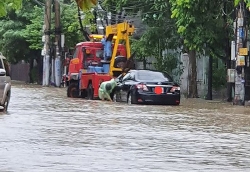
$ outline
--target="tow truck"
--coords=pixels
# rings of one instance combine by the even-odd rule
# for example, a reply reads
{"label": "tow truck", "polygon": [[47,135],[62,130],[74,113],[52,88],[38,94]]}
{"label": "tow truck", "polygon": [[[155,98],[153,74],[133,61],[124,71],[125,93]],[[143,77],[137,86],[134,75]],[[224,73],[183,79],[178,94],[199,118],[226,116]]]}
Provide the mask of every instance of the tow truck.
{"label": "tow truck", "polygon": [[98,99],[98,91],[99,87],[102,82],[107,81],[120,75],[123,71],[125,65],[131,57],[130,44],[129,37],[133,34],[135,29],[133,25],[127,21],[113,25],[106,26],[106,40],[112,41],[112,55],[109,61],[104,61],[103,51],[104,53],[103,46],[101,40],[105,35],[90,35],[91,41],[81,42],[76,45],[73,57],[69,62],[67,87],[67,96],[74,98],[86,98],[91,100]]}

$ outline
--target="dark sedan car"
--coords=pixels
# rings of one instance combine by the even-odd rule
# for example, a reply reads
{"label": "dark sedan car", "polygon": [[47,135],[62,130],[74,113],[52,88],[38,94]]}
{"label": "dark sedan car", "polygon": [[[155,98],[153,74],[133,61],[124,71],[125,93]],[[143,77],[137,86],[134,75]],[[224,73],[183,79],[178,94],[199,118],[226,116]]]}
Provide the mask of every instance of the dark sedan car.
{"label": "dark sedan car", "polygon": [[170,76],[164,73],[156,71],[148,70],[131,70],[124,76],[119,76],[116,80],[118,84],[113,94],[113,101],[120,102],[126,102],[129,104],[146,103],[157,104],[161,104],[180,105],[180,86],[174,82]]}

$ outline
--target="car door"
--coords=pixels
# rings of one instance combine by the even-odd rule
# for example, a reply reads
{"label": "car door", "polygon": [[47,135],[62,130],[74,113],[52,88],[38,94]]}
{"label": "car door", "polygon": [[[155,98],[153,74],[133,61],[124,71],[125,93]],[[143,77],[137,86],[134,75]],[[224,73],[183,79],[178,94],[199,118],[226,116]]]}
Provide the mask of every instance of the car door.
{"label": "car door", "polygon": [[4,59],[0,58],[0,101],[1,103],[3,98],[6,81],[6,72],[3,65],[3,60]]}
{"label": "car door", "polygon": [[122,101],[126,102],[127,101],[127,97],[128,93],[129,92],[132,85],[134,85],[135,80],[134,82],[135,76],[134,78],[135,74],[132,72],[127,73],[125,76],[124,76],[122,80],[121,91]]}

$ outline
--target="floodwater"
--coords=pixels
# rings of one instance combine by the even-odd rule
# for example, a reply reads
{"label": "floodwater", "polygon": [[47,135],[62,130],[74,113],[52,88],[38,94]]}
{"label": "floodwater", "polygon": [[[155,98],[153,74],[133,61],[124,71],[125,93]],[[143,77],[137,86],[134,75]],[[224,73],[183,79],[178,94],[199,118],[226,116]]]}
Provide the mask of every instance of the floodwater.
{"label": "floodwater", "polygon": [[81,99],[68,99],[64,88],[44,88],[37,86],[30,86],[14,85],[12,89],[12,95],[8,113],[0,115],[0,172],[79,172],[83,171],[94,172],[110,172],[125,171],[133,172],[202,171],[211,171],[215,172],[226,171],[250,171],[250,108],[239,106],[233,106],[226,103],[207,102],[203,100],[193,99],[183,100],[180,106],[159,106],[133,105],[129,106],[124,104],[96,101],[89,101]]}

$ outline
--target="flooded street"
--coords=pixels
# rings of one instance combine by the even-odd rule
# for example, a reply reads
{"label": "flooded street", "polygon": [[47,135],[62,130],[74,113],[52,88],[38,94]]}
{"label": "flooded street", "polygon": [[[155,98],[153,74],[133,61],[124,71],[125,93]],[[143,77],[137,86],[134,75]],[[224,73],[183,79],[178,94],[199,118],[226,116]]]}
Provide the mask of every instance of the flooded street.
{"label": "flooded street", "polygon": [[109,172],[126,171],[133,172],[200,171],[246,171],[250,171],[250,108],[236,106],[232,106],[226,103],[207,102],[202,100],[184,100],[180,106],[153,106],[137,105],[129,106],[124,104],[96,101],[89,101],[82,99],[70,99],[66,97],[66,92],[61,88],[44,88],[37,86],[28,86],[14,85],[12,89],[12,95],[8,114],[0,114],[0,172],[59,172],[63,171],[72,172],[88,171],[93,172]]}

